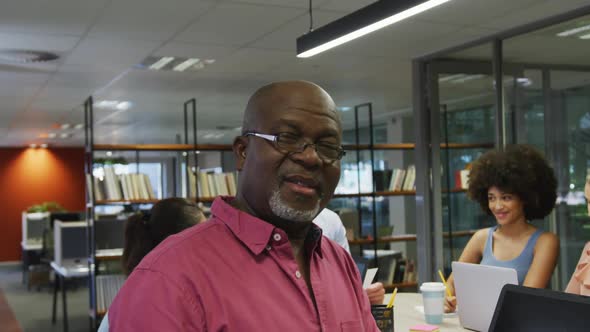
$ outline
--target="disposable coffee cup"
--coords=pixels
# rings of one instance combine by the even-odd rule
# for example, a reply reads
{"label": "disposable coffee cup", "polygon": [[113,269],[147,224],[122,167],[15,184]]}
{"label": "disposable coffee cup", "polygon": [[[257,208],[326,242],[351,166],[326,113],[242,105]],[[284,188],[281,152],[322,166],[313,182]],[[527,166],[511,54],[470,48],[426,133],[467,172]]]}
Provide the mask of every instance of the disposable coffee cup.
{"label": "disposable coffee cup", "polygon": [[373,316],[376,322],[377,326],[381,332],[394,332],[394,315],[393,306],[388,308],[387,305],[371,305],[371,311]]}
{"label": "disposable coffee cup", "polygon": [[421,285],[420,290],[422,294],[423,299],[425,319],[426,323],[431,324],[440,324],[442,323],[444,307],[445,291],[445,287],[443,283],[439,282],[426,282]]}

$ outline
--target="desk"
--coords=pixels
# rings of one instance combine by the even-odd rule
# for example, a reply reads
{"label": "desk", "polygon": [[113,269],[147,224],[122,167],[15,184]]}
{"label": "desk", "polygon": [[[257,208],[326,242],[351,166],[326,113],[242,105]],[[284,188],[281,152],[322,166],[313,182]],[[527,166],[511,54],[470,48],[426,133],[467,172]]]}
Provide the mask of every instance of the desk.
{"label": "desk", "polygon": [[63,319],[64,332],[68,331],[67,303],[66,300],[66,284],[68,279],[86,277],[89,275],[89,269],[88,265],[82,265],[80,264],[68,266],[62,266],[53,261],[50,264],[51,268],[55,271],[55,281],[53,298],[52,317],[52,323],[55,324],[56,320],[57,294],[59,288],[61,288],[62,293]]}
{"label": "desk", "polygon": [[21,241],[22,257],[22,281],[27,287],[28,290],[30,286],[27,280],[28,270],[31,265],[39,264],[41,259],[42,243],[39,241]]}
{"label": "desk", "polygon": [[[394,326],[396,332],[405,332],[409,331],[410,327],[417,324],[425,324],[424,314],[415,309],[416,306],[422,306],[422,295],[418,293],[397,293],[395,300],[394,311]],[[454,315],[451,317],[443,317],[443,323],[439,325],[441,332],[460,331],[471,331],[461,327],[458,316]],[[391,294],[386,294],[384,303],[388,303]]]}

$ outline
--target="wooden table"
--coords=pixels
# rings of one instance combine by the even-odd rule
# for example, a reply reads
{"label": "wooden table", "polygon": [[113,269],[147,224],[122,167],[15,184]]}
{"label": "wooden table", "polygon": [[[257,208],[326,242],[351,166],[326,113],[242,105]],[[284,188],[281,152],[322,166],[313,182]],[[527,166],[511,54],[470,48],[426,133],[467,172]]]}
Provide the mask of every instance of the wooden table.
{"label": "wooden table", "polygon": [[[423,306],[422,297],[421,293],[397,293],[394,305],[394,327],[396,332],[405,332],[409,331],[410,327],[417,324],[425,324],[424,314],[416,309],[417,306]],[[454,314],[445,314],[442,324],[438,324],[441,332],[454,331],[471,331],[461,327],[459,320],[458,315]],[[386,294],[384,303],[388,302],[391,294]]]}

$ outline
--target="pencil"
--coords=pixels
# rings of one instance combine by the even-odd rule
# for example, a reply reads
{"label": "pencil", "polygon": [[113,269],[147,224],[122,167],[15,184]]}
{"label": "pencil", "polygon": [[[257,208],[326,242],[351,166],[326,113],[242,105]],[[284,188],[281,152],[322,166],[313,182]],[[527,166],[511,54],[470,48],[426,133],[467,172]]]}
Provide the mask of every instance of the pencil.
{"label": "pencil", "polygon": [[393,292],[390,299],[389,303],[387,304],[387,308],[391,308],[393,306],[395,297],[397,293],[398,289],[397,287],[396,287]]}
{"label": "pencil", "polygon": [[452,297],[452,296],[451,292],[449,288],[442,272],[440,271],[442,270],[438,270],[438,273],[441,279],[441,280],[445,287],[448,297]]}

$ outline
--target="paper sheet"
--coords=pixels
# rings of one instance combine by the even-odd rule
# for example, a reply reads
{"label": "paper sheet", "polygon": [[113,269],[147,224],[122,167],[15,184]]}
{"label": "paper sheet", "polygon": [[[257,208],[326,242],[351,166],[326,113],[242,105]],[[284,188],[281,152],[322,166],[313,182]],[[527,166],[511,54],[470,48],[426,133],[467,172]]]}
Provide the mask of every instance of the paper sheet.
{"label": "paper sheet", "polygon": [[379,268],[371,268],[366,271],[366,272],[363,284],[363,288],[365,288],[365,289],[369,287],[373,281],[377,273],[378,269]]}

